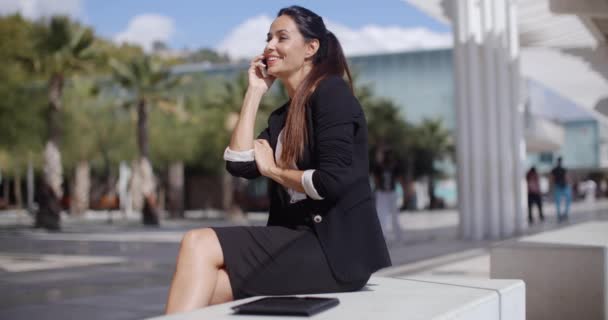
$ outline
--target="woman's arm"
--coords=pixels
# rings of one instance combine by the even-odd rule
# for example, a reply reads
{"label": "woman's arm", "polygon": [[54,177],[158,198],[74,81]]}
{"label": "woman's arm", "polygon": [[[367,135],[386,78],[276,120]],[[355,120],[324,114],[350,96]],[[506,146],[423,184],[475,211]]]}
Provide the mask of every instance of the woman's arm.
{"label": "woman's arm", "polygon": [[[261,60],[264,56],[258,56],[252,60],[248,72],[248,79],[249,83],[238,120],[232,133],[230,142],[224,153],[224,158],[226,161],[226,168],[232,175],[249,179],[259,177],[260,173],[257,168],[254,160],[253,143],[253,134],[257,112],[262,98],[274,81],[274,77],[262,77],[258,69],[259,67],[263,67]],[[268,128],[257,137],[266,140],[270,139]]]}
{"label": "woman's arm", "polygon": [[262,139],[259,139],[254,141],[254,152],[256,165],[262,175],[271,179],[285,187],[307,194],[311,198],[315,200],[322,200],[315,188],[312,181],[312,177],[315,170],[308,170],[304,171],[291,169],[286,169],[278,167],[275,162],[272,149],[266,140]]}
{"label": "woman's arm", "polygon": [[286,169],[275,167],[268,172],[266,176],[287,188],[290,188],[299,192],[304,193],[306,192],[302,184],[302,179],[304,172],[299,170]]}
{"label": "woman's arm", "polygon": [[[359,172],[353,171],[354,162],[355,132],[357,124],[355,118],[362,112],[358,103],[347,84],[341,77],[333,76],[321,82],[313,95],[311,106],[315,131],[316,158],[318,163],[312,179],[314,187],[321,197],[331,202],[335,202],[356,179],[362,178]],[[368,169],[367,162],[364,169]]]}
{"label": "woman's arm", "polygon": [[275,78],[271,76],[265,77],[261,74],[259,68],[263,68],[266,66],[262,63],[263,55],[260,55],[252,59],[248,72],[248,87],[244,99],[239,118],[237,122],[230,141],[229,148],[234,151],[247,151],[253,149],[253,134],[256,116],[262,97],[268,90],[274,81]]}
{"label": "woman's arm", "polygon": [[247,151],[253,149],[253,134],[255,125],[255,121],[260,102],[263,96],[266,91],[262,88],[254,87],[249,87],[246,93],[241,110],[240,115],[232,134],[229,146],[229,149],[235,151]]}

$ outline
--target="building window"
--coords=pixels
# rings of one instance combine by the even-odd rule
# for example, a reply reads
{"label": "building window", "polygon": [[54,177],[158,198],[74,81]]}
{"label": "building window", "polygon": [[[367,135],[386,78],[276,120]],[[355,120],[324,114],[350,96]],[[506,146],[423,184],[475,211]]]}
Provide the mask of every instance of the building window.
{"label": "building window", "polygon": [[547,152],[541,152],[539,158],[540,162],[545,163],[553,163],[554,160],[552,159],[554,158],[553,153]]}

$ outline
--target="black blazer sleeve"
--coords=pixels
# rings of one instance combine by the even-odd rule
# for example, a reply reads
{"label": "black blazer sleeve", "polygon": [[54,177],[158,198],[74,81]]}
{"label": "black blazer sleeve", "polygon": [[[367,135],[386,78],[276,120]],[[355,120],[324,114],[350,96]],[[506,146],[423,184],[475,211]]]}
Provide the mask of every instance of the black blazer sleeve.
{"label": "black blazer sleeve", "polygon": [[346,187],[352,184],[356,177],[353,173],[354,136],[357,124],[355,118],[361,108],[346,82],[340,77],[332,76],[320,82],[311,99],[311,108],[313,119],[315,146],[315,152],[317,160],[317,165],[312,177],[313,184],[319,195],[327,201],[334,202],[344,193]]}
{"label": "black blazer sleeve", "polygon": [[[236,162],[238,161],[226,161],[226,170],[234,176],[238,177],[242,177],[248,179],[255,179],[261,175],[255,161]],[[270,142],[270,134],[268,126],[258,135],[257,139],[264,139]]]}

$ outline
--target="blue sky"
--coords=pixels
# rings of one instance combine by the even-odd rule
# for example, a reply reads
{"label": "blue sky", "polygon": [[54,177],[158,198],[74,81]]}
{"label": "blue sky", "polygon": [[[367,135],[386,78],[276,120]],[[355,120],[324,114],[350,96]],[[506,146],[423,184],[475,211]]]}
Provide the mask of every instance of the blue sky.
{"label": "blue sky", "polygon": [[94,28],[98,34],[114,41],[136,43],[149,50],[154,41],[166,42],[173,50],[184,49],[213,48],[237,58],[247,58],[261,51],[265,41],[265,35],[278,10],[283,7],[296,4],[309,8],[322,16],[330,29],[338,36],[347,55],[402,51],[451,46],[450,28],[429,17],[405,1],[401,0],[357,0],[347,1],[311,0],[298,2],[279,0],[253,1],[239,0],[202,1],[197,0],[0,0],[0,14],[20,12],[26,17],[34,19],[55,14],[67,14]]}
{"label": "blue sky", "polygon": [[83,10],[86,22],[95,27],[99,33],[107,37],[112,37],[126,28],[130,20],[138,14],[155,13],[173,18],[175,25],[175,33],[168,42],[173,48],[192,47],[214,47],[236,26],[249,18],[263,14],[273,17],[280,8],[294,4],[309,8],[324,17],[352,28],[357,28],[372,24],[383,26],[418,27],[425,27],[433,31],[444,32],[449,31],[447,27],[437,22],[406,2],[395,0],[361,0],[347,1],[313,0],[299,2],[274,0],[266,1],[223,0],[219,1],[181,0],[147,0],[143,1],[133,0],[112,1],[102,0],[85,0]]}

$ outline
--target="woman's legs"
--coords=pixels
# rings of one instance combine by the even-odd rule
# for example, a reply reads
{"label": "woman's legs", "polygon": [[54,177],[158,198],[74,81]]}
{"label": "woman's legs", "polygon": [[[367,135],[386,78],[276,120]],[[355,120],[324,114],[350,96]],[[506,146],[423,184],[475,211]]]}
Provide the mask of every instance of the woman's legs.
{"label": "woman's legs", "polygon": [[176,269],[171,286],[166,307],[166,314],[190,311],[210,304],[232,300],[231,288],[226,272],[222,269],[224,262],[222,250],[218,239],[213,229],[206,228],[188,231],[181,242]]}
{"label": "woman's legs", "polygon": [[211,305],[228,302],[234,300],[232,293],[232,290],[228,275],[225,269],[220,269],[218,272],[216,284],[212,298],[209,305]]}

